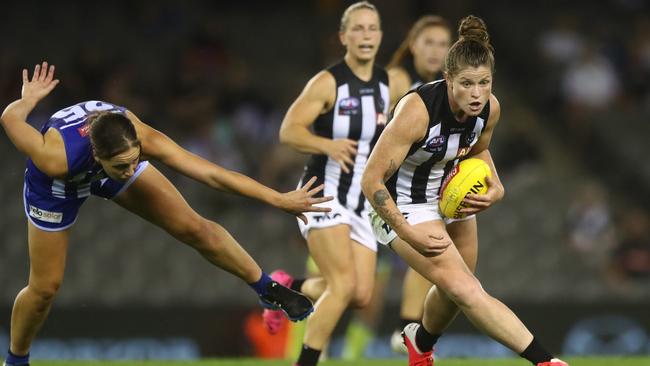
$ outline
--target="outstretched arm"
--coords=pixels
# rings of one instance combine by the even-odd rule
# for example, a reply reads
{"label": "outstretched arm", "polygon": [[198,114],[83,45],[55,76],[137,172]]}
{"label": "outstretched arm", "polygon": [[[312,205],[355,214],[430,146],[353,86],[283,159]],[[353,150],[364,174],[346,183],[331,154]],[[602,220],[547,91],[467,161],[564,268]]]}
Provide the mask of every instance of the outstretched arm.
{"label": "outstretched arm", "polygon": [[47,61],[42,64],[35,66],[33,75],[30,81],[27,69],[22,70],[23,84],[21,94],[21,98],[13,102],[6,107],[0,118],[1,123],[7,135],[17,149],[28,156],[41,171],[50,176],[64,175],[67,170],[67,164],[65,158],[65,152],[61,138],[54,132],[48,132],[45,136],[25,121],[27,117],[35,107],[37,103],[51,92],[59,82],[54,76],[55,65],[48,66]]}
{"label": "outstretched arm", "polygon": [[329,212],[329,208],[314,206],[317,204],[331,200],[334,197],[313,197],[323,189],[323,185],[311,188],[316,179],[311,179],[303,188],[286,193],[280,193],[242,174],[224,168],[198,156],[186,150],[162,133],[142,122],[132,112],[127,112],[127,116],[133,122],[142,145],[143,155],[153,158],[189,177],[205,184],[215,189],[253,198],[279,208],[298,217],[306,223],[308,219],[301,213],[306,212]]}

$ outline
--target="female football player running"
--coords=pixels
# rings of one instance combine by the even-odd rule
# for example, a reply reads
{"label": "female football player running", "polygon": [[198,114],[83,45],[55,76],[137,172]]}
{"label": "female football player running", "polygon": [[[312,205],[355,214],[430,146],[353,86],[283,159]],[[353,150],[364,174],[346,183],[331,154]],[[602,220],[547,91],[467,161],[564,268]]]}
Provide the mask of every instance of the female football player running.
{"label": "female football player running", "polygon": [[[459,39],[450,49],[445,60],[445,79],[437,82],[425,84],[406,96],[398,103],[394,117],[381,136],[369,159],[362,181],[363,191],[376,211],[373,221],[373,229],[380,242],[389,246],[420,274],[435,285],[429,292],[425,300],[422,324],[412,323],[404,328],[404,341],[409,353],[409,366],[433,365],[432,347],[460,310],[480,330],[538,366],[566,366],[564,362],[557,359],[547,352],[514,313],[502,303],[485,292],[473,273],[478,243],[475,214],[488,208],[503,197],[504,191],[491,158],[488,147],[500,113],[499,103],[491,92],[494,67],[493,49],[484,23],[480,18],[469,16],[462,20],[459,29]],[[462,212],[469,215],[466,219],[452,223],[443,219],[438,206],[439,189],[443,178],[461,159],[470,156],[485,160],[491,168],[493,179],[486,179],[490,189],[483,195],[468,195]]]}

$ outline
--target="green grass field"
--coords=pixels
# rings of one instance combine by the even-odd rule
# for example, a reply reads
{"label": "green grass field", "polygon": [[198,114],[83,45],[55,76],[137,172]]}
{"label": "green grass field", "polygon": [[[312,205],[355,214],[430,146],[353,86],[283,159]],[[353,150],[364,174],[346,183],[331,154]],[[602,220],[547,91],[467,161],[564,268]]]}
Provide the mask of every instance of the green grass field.
{"label": "green grass field", "polygon": [[[129,362],[79,361],[36,361],[31,364],[35,366],[157,366],[289,366],[293,363],[289,361],[266,361],[255,359],[227,359],[215,360],[188,361],[184,362],[178,361],[147,361]],[[650,366],[650,358],[606,358],[566,358],[565,361],[569,362],[571,366]],[[493,359],[489,360],[473,359],[444,359],[436,362],[436,366],[527,366],[531,364],[521,359]],[[406,360],[360,360],[358,361],[329,361],[323,362],[318,366],[360,366],[364,365],[373,366],[407,366]]]}

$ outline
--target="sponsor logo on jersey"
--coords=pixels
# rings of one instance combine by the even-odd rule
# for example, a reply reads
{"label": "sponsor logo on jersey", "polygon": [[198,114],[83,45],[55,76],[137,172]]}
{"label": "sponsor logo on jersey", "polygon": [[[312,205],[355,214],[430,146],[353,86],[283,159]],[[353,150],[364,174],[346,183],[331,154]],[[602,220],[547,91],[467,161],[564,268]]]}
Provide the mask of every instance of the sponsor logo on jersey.
{"label": "sponsor logo on jersey", "polygon": [[359,93],[362,95],[374,94],[374,88],[361,88],[360,90],[359,88]]}
{"label": "sponsor logo on jersey", "polygon": [[443,150],[446,140],[446,136],[442,135],[438,135],[433,137],[426,141],[426,143],[423,149],[428,152],[440,152]]}
{"label": "sponsor logo on jersey", "polygon": [[458,157],[460,158],[465,156],[466,155],[471,151],[471,147],[464,147],[459,149],[457,156]]}
{"label": "sponsor logo on jersey", "polygon": [[355,97],[350,97],[348,98],[344,98],[340,100],[339,104],[339,108],[338,115],[356,115],[360,114],[361,110],[360,105],[360,100]]}
{"label": "sponsor logo on jersey", "polygon": [[52,212],[41,209],[36,207],[32,205],[29,205],[29,215],[32,217],[37,219],[41,221],[53,223],[61,223],[63,218],[63,213],[59,212]]}
{"label": "sponsor logo on jersey", "polygon": [[89,125],[85,125],[77,129],[81,137],[87,137],[89,133]]}

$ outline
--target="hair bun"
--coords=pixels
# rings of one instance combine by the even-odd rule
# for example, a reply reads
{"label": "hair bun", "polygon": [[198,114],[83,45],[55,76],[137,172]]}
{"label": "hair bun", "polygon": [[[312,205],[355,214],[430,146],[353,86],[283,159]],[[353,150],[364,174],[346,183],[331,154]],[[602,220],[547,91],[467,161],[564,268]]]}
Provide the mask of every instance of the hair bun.
{"label": "hair bun", "polygon": [[461,39],[470,40],[474,40],[489,44],[489,35],[487,31],[487,28],[484,22],[481,18],[471,15],[469,15],[461,20],[458,32]]}

